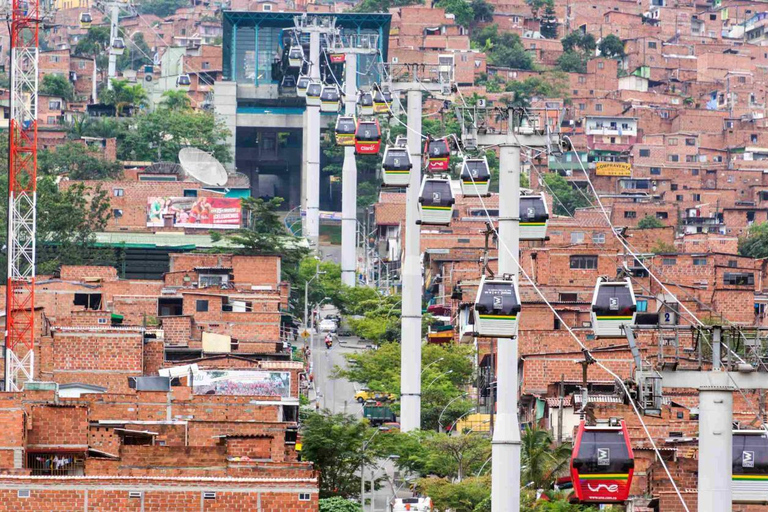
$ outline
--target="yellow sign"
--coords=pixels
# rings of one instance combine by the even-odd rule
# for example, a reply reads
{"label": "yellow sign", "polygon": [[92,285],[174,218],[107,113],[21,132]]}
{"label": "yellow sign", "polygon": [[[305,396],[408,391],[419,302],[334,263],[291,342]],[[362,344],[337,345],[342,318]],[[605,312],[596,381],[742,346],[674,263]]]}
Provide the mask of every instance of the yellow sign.
{"label": "yellow sign", "polygon": [[601,176],[622,176],[627,177],[631,176],[631,164],[619,162],[596,162],[596,175]]}
{"label": "yellow sign", "polygon": [[309,331],[305,330],[301,332],[301,337],[306,339],[310,337],[310,335]]}
{"label": "yellow sign", "polygon": [[302,451],[302,443],[298,442],[295,445],[295,451]]}

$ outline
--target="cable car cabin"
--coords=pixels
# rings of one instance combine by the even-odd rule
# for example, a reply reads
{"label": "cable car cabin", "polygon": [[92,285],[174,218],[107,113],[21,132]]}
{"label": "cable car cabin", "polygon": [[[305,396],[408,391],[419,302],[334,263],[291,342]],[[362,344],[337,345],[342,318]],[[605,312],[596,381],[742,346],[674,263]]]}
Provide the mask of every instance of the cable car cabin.
{"label": "cable car cabin", "polygon": [[307,88],[305,97],[306,99],[306,104],[312,106],[321,106],[321,99],[322,85],[317,82],[310,82]]}
{"label": "cable car cabin", "polygon": [[307,94],[307,90],[309,86],[310,82],[310,78],[304,75],[299,75],[296,86],[296,90],[297,96],[306,98]]}
{"label": "cable car cabin", "polygon": [[288,62],[290,67],[301,67],[303,63],[304,59],[304,54],[303,50],[301,46],[291,46],[288,53]]}
{"label": "cable car cabin", "polygon": [[327,85],[322,87],[320,99],[321,103],[321,112],[334,113],[338,113],[340,106],[340,96],[338,88],[334,85]]}
{"label": "cable car cabin", "polygon": [[418,204],[421,224],[426,225],[449,225],[453,215],[453,206],[455,202],[451,187],[450,179],[441,177],[425,177],[422,182]]}
{"label": "cable car cabin", "polygon": [[403,187],[408,186],[410,180],[411,160],[408,151],[405,147],[395,146],[386,146],[382,163],[382,170],[383,184],[386,186]]}
{"label": "cable car cabin", "polygon": [[517,283],[516,279],[489,279],[483,277],[479,286],[474,308],[474,326],[478,336],[506,338],[514,336],[517,330],[518,318],[521,308]]}
{"label": "cable car cabin", "polygon": [[365,116],[369,116],[374,115],[374,108],[373,97],[370,92],[363,92],[360,96],[358,103],[360,110],[360,114]]}
{"label": "cable car cabin", "polygon": [[185,89],[189,89],[191,82],[190,76],[187,74],[181,74],[183,75],[179,75],[176,79],[176,86],[179,88]]}
{"label": "cable car cabin", "polygon": [[330,63],[334,64],[343,63],[345,62],[346,58],[346,54],[342,53],[330,53],[329,56]]}
{"label": "cable car cabin", "polygon": [[609,281],[601,276],[597,282],[593,296],[591,310],[591,316],[594,332],[597,337],[625,337],[621,325],[634,325],[636,312],[636,301],[631,282],[629,278],[619,281]]}
{"label": "cable car cabin", "polygon": [[379,153],[381,142],[381,131],[377,120],[361,121],[358,122],[357,129],[355,133],[355,146],[356,154],[367,155]]}
{"label": "cable car cabin", "polygon": [[425,150],[427,161],[427,170],[431,172],[446,171],[449,169],[450,152],[449,144],[446,138],[442,138],[438,139],[431,139],[427,142]]}
{"label": "cable car cabin", "polygon": [[384,114],[389,113],[391,107],[392,99],[392,94],[387,90],[381,90],[378,87],[373,96],[373,109],[375,113],[380,114]]}
{"label": "cable car cabin", "polygon": [[355,146],[355,136],[357,124],[355,118],[352,116],[338,116],[335,128],[335,136],[336,144],[340,146]]}
{"label": "cable car cabin", "polygon": [[395,145],[397,147],[406,148],[407,146],[407,136],[401,135],[396,136]]}
{"label": "cable car cabin", "polygon": [[80,14],[79,20],[81,28],[86,29],[90,28],[92,23],[92,16],[90,12],[85,12]]}
{"label": "cable car cabin", "polygon": [[732,449],[732,502],[768,503],[768,434],[763,430],[733,430]]}
{"label": "cable car cabin", "polygon": [[280,85],[280,87],[283,92],[293,92],[296,88],[296,76],[289,74],[283,75]]}
{"label": "cable car cabin", "polygon": [[462,194],[466,196],[484,196],[488,194],[491,175],[486,157],[481,158],[464,158],[460,175]]}
{"label": "cable car cabin", "polygon": [[617,426],[604,425],[588,426],[581,420],[572,453],[570,470],[575,493],[580,502],[603,503],[623,502],[628,498],[634,470],[634,457],[629,436],[625,423],[622,419]]}
{"label": "cable car cabin", "polygon": [[111,45],[110,50],[110,54],[117,55],[123,55],[125,48],[125,44],[123,38],[114,38]]}
{"label": "cable car cabin", "polygon": [[547,227],[549,215],[548,207],[545,199],[543,195],[522,195],[520,199],[519,214],[520,218],[519,225],[520,240],[545,240],[547,236]]}

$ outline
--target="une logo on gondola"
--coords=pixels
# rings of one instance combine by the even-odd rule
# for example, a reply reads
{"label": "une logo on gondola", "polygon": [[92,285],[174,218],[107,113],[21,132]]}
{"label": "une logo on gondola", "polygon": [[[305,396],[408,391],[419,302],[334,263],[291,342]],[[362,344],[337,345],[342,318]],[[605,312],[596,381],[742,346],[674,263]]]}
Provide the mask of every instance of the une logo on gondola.
{"label": "une logo on gondola", "polygon": [[616,312],[619,308],[619,305],[618,298],[612,296],[609,300],[609,309],[612,310],[616,310]]}
{"label": "une logo on gondola", "polygon": [[494,296],[493,299],[493,309],[497,310],[501,310],[503,307],[503,297],[499,296]]}
{"label": "une logo on gondola", "polygon": [[598,466],[610,466],[610,448],[597,448],[597,462]]}
{"label": "une logo on gondola", "polygon": [[601,484],[594,486],[591,484],[587,484],[588,489],[593,492],[600,492],[601,490],[610,493],[617,493],[619,490],[619,486],[616,484]]}
{"label": "une logo on gondola", "polygon": [[742,468],[754,468],[754,451],[742,451]]}

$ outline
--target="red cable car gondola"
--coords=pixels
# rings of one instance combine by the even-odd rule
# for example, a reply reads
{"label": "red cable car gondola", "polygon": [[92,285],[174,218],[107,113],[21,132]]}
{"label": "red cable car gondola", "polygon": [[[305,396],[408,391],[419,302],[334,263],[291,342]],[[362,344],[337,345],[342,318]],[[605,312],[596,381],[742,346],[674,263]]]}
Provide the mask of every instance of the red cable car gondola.
{"label": "red cable car gondola", "polygon": [[427,171],[434,172],[446,171],[449,169],[450,149],[447,138],[442,138],[438,139],[431,139],[426,142],[425,153],[427,160]]}
{"label": "red cable car gondola", "polygon": [[580,502],[611,503],[626,501],[629,495],[634,469],[634,457],[626,424],[623,420],[614,425],[604,424],[588,427],[583,419],[579,425],[577,436],[573,447],[570,470],[575,493]]}
{"label": "red cable car gondola", "polygon": [[381,130],[377,119],[371,120],[359,120],[355,134],[355,150],[357,154],[362,154],[367,155],[379,153],[381,142]]}

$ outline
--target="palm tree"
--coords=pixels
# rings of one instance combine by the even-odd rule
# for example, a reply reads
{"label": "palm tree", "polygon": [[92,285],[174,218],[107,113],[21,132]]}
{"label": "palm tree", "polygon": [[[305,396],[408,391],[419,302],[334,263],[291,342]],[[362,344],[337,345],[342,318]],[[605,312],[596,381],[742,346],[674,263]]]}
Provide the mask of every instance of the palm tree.
{"label": "palm tree", "polygon": [[161,103],[164,108],[170,110],[188,110],[191,106],[191,101],[185,90],[168,90],[163,93]]}
{"label": "palm tree", "polygon": [[102,90],[100,97],[101,102],[105,104],[115,106],[117,116],[121,115],[125,107],[130,106],[146,106],[148,97],[144,88],[138,84],[130,85],[127,80],[118,80],[112,79],[112,90]]}
{"label": "palm tree", "polygon": [[535,489],[551,487],[554,479],[569,463],[572,448],[567,443],[555,447],[551,434],[546,430],[534,425],[526,428],[521,440],[522,444],[522,471],[521,480],[524,484],[531,483],[531,487]]}

